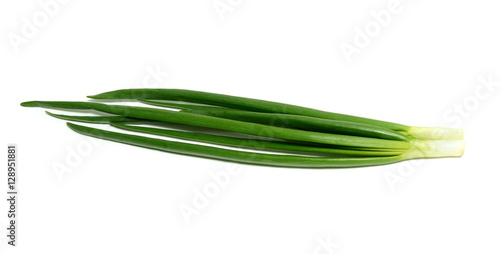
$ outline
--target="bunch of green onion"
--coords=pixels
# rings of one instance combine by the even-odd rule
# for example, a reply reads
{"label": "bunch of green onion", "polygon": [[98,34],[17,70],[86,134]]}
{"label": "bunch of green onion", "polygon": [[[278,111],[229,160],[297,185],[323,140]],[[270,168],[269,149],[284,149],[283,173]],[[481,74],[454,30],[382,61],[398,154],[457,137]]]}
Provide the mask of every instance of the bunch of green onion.
{"label": "bunch of green onion", "polygon": [[[137,146],[175,153],[222,160],[260,165],[311,168],[339,168],[382,165],[410,159],[441,157],[460,157],[464,152],[463,129],[432,127],[415,127],[389,122],[318,110],[310,108],[276,102],[197,91],[177,89],[123,89],[90,96],[94,101],[82,102],[60,101],[32,101],[20,103],[26,107],[39,107],[61,109],[87,109],[112,114],[104,116],[76,116],[47,113],[52,116],[65,120],[90,123],[109,124],[114,127],[130,131],[180,139],[175,141],[110,131],[69,123],[68,127],[79,133],[93,137]],[[145,104],[169,108],[129,106],[94,102],[100,100],[110,101],[133,99]],[[217,145],[213,146],[182,142],[186,140]],[[165,123],[178,124],[175,129],[165,127]]]}

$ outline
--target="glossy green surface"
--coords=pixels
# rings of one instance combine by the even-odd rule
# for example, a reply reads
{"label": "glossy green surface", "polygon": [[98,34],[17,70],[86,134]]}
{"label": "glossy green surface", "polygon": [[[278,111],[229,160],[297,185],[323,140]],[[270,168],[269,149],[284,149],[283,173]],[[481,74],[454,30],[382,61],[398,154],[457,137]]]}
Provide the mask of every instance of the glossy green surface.
{"label": "glossy green surface", "polygon": [[81,122],[94,123],[101,123],[122,122],[137,122],[135,123],[142,122],[151,122],[146,120],[141,119],[131,118],[119,116],[72,116],[66,115],[56,114],[49,112],[46,111],[47,114],[54,117],[64,120],[68,120]]}
{"label": "glossy green surface", "polygon": [[235,110],[235,109],[226,108],[213,106],[201,105],[197,105],[182,103],[176,103],[160,101],[138,99],[139,102],[150,105],[164,107],[175,109],[188,109],[199,110],[216,109]]}
{"label": "glossy green surface", "polygon": [[283,128],[239,121],[195,114],[154,108],[126,106],[118,105],[109,105],[91,102],[40,102],[36,102],[26,102],[21,105],[26,106],[31,106],[71,108],[72,105],[78,108],[85,106],[88,108],[112,114],[128,117],[182,124],[219,129],[224,130],[260,136],[307,142],[351,147],[366,148],[401,149],[407,149],[411,147],[411,144],[405,141],[400,141],[332,134],[315,132]]}
{"label": "glossy green surface", "polygon": [[364,151],[344,149],[340,149],[321,147],[315,147],[284,142],[237,138],[209,134],[180,131],[156,128],[128,125],[115,123],[111,123],[112,126],[127,130],[176,138],[213,144],[258,150],[266,150],[282,152],[301,152],[322,154],[324,155],[331,154],[358,156],[392,156],[401,154],[401,152],[393,151]]}
{"label": "glossy green surface", "polygon": [[240,110],[212,109],[196,109],[184,109],[183,112],[205,115],[223,118],[256,123],[280,127],[301,129],[310,131],[339,134],[395,140],[410,140],[407,136],[396,131],[382,127],[360,123],[334,120],[297,115],[269,113],[253,112]]}
{"label": "glossy green surface", "polygon": [[69,123],[67,123],[68,127],[81,134],[102,139],[168,152],[214,159],[259,165],[276,166],[306,168],[339,168],[371,166],[387,164],[397,162],[403,159],[399,156],[371,157],[353,158],[317,157],[290,155],[280,155],[238,151],[214,147],[171,141],[121,133],[102,130]]}
{"label": "glossy green surface", "polygon": [[301,115],[327,119],[345,121],[363,123],[388,128],[394,130],[407,130],[408,126],[395,123],[360,117],[330,112],[299,106],[288,104],[242,97],[220,94],[180,89],[123,89],[121,90],[111,91],[87,97],[95,99],[139,99],[162,100],[182,101],[240,109],[259,112],[278,113]]}

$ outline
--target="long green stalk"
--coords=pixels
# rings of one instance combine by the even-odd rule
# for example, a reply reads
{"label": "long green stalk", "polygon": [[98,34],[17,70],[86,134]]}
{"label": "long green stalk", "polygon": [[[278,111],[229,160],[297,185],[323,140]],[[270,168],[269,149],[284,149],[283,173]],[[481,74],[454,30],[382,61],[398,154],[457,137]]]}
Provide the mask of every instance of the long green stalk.
{"label": "long green stalk", "polygon": [[329,146],[320,146],[320,144],[271,141],[267,141],[255,138],[238,138],[202,133],[189,132],[145,127],[120,124],[117,123],[146,123],[155,124],[160,122],[149,122],[145,120],[139,119],[116,116],[77,116],[54,114],[46,111],[47,114],[56,118],[65,120],[98,124],[110,124],[116,127],[128,130],[153,134],[176,138],[209,143],[242,148],[262,150],[285,151],[313,153],[334,154],[338,154],[356,156],[385,156],[400,155],[407,150],[398,150],[392,149],[389,151],[385,149],[370,149],[366,148],[362,149],[351,147]]}
{"label": "long green stalk", "polygon": [[342,114],[330,112],[299,106],[288,104],[269,101],[228,95],[180,89],[121,89],[87,97],[95,99],[144,99],[163,100],[180,101],[205,104],[245,110],[250,111],[299,115],[335,120],[354,122],[378,126],[402,132],[406,135],[413,138],[429,140],[454,140],[463,138],[463,130],[455,128],[421,127],[410,126],[384,121]]}
{"label": "long green stalk", "polygon": [[226,146],[250,149],[275,151],[282,152],[298,152],[313,153],[327,155],[337,154],[339,155],[362,156],[392,156],[401,154],[404,152],[398,151],[364,151],[344,149],[340,149],[321,147],[315,147],[284,142],[237,138],[220,136],[211,134],[197,133],[156,128],[128,125],[115,123],[111,123],[112,126],[126,130],[139,132],[158,135],[175,138]]}
{"label": "long green stalk", "polygon": [[363,148],[404,149],[408,149],[413,146],[409,143],[404,141],[386,140],[380,139],[323,133],[283,128],[239,121],[195,114],[152,108],[115,105],[109,105],[98,103],[88,102],[84,105],[80,102],[47,102],[33,101],[20,104],[28,107],[56,107],[71,108],[72,103],[79,107],[86,106],[88,108],[104,112],[128,117],[182,124],[219,129],[260,136],[307,142],[343,146]]}
{"label": "long green stalk", "polygon": [[49,112],[46,111],[46,113],[53,117],[65,120],[69,120],[82,122],[93,123],[102,123],[123,122],[131,123],[136,122],[134,123],[141,122],[152,122],[150,121],[146,121],[142,119],[131,118],[127,117],[117,116],[70,116],[66,115],[56,114]]}
{"label": "long green stalk", "polygon": [[387,164],[405,160],[404,156],[365,157],[361,158],[352,158],[316,157],[292,155],[278,155],[239,151],[214,147],[165,140],[114,132],[67,123],[68,127],[81,134],[102,139],[168,152],[215,159],[244,163],[260,165],[289,167],[308,168],[340,168],[370,166]]}
{"label": "long green stalk", "polygon": [[233,110],[237,110],[235,109],[231,109],[231,108],[212,106],[202,105],[197,105],[182,103],[176,103],[160,101],[138,99],[138,101],[145,104],[157,106],[170,108],[175,109],[184,109],[201,110],[218,109]]}
{"label": "long green stalk", "polygon": [[266,113],[254,112],[230,109],[210,109],[198,110],[186,109],[181,112],[185,112],[204,115],[262,124],[290,128],[294,128],[311,131],[359,136],[385,139],[396,140],[410,140],[407,136],[387,128],[371,125],[359,123],[325,119],[306,116],[285,114]]}
{"label": "long green stalk", "polygon": [[[275,126],[280,125],[285,125],[279,127],[289,127],[314,131],[371,137],[395,140],[408,140],[408,133],[401,131],[395,131],[382,127],[360,123],[342,121],[298,115],[270,113],[256,112],[230,108],[201,105],[194,105],[182,103],[175,103],[160,101],[137,99],[141,102],[146,104],[174,109],[180,109],[181,111],[212,116],[237,120],[258,123]],[[367,127],[370,131],[366,131]],[[346,125],[349,127],[346,129]]]}
{"label": "long green stalk", "polygon": [[288,104],[269,101],[228,95],[180,89],[123,89],[90,96],[87,97],[94,99],[144,99],[181,101],[226,107],[259,112],[277,113],[301,115],[310,116],[320,118],[363,123],[388,128],[394,130],[399,130],[403,131],[408,130],[408,126],[395,123],[360,117],[330,112],[299,106]]}

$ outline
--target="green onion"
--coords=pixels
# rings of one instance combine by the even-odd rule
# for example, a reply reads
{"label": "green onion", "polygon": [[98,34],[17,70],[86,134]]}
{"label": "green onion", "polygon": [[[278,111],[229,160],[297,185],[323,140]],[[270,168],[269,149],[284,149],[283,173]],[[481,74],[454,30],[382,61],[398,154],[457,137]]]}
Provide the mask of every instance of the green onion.
{"label": "green onion", "polygon": [[171,141],[121,133],[108,131],[69,123],[67,123],[68,127],[81,134],[102,139],[168,152],[236,162],[272,166],[311,168],[340,168],[370,166],[388,164],[405,160],[404,156],[363,157],[359,158],[314,157],[310,156],[286,155],[267,154],[261,153],[239,151],[214,147]]}
{"label": "green onion", "polygon": [[365,151],[319,147],[301,145],[287,142],[273,141],[267,141],[252,139],[248,139],[229,137],[200,133],[195,133],[163,129],[128,125],[115,123],[111,123],[112,126],[127,130],[175,138],[207,143],[226,146],[250,149],[259,150],[265,150],[283,152],[301,152],[332,155],[332,154],[361,156],[389,156],[398,155],[402,153],[401,151]]}
{"label": "green onion", "polygon": [[[158,108],[116,105],[92,102],[48,101],[32,101],[20,103],[26,107],[40,107],[66,110],[79,109],[91,110],[112,114],[108,116],[76,116],[47,113],[54,117],[65,120],[92,123],[107,124],[124,130],[204,143],[228,147],[222,148],[146,137],[102,130],[68,123],[70,128],[82,134],[107,140],[164,151],[209,158],[262,165],[313,168],[329,168],[371,166],[392,163],[415,158],[450,157],[462,156],[464,150],[463,131],[459,129],[448,128],[418,127],[335,113],[275,102],[218,94],[176,89],[128,89],[109,92],[90,97],[96,99],[136,99],[145,104],[172,108],[178,110],[170,110]],[[195,130],[185,131],[166,129],[166,125],[161,123],[181,124],[180,128],[202,127]],[[207,133],[212,129],[220,130],[241,136],[233,137]],[[163,126],[162,128],[155,128],[133,125],[146,123]],[[182,101],[195,104],[176,103],[152,100]],[[285,154],[269,154],[261,151],[281,152]],[[242,148],[250,151],[233,150],[229,148]]]}
{"label": "green onion", "polygon": [[[407,149],[412,146],[407,142],[343,135],[323,133],[291,129],[264,125],[214,117],[154,108],[114,105],[108,105],[100,103],[87,102],[85,107],[103,112],[134,118],[138,118],[150,120],[212,128],[217,129],[236,132],[253,135],[291,140],[324,144],[354,147],[378,148],[389,149]],[[72,104],[78,108],[82,108],[84,102],[46,102],[35,101],[22,103],[23,106],[34,107],[71,108]]]}
{"label": "green onion", "polygon": [[258,112],[277,113],[299,115],[335,120],[362,123],[386,128],[402,132],[409,136],[414,138],[436,140],[434,139],[453,140],[463,138],[463,130],[454,128],[416,127],[389,122],[366,118],[318,110],[310,108],[287,104],[269,101],[227,95],[197,91],[178,89],[123,89],[90,96],[88,98],[99,99],[144,99],[163,100],[180,101],[205,104]]}
{"label": "green onion", "polygon": [[[299,144],[281,141],[267,141],[249,138],[239,138],[201,133],[197,133],[156,128],[144,127],[131,125],[119,124],[119,122],[136,122],[146,123],[143,121],[131,118],[99,116],[74,116],[55,114],[48,112],[45,113],[60,119],[80,122],[93,123],[107,123],[115,127],[127,130],[170,137],[174,138],[220,145],[234,147],[258,150],[297,152],[320,154],[330,154],[361,156],[390,156],[402,154],[404,150],[395,151],[359,150],[353,150],[346,148],[318,147],[310,144]],[[117,118],[123,118],[123,121],[120,120],[116,121]]]}
{"label": "green onion", "polygon": [[407,126],[393,123],[341,114],[323,111],[299,106],[262,100],[212,93],[197,91],[178,89],[123,89],[86,97],[94,99],[142,99],[165,100],[180,101],[205,104],[258,112],[278,113],[302,115],[335,120],[358,122],[384,127],[395,130],[406,130]]}
{"label": "green onion", "polygon": [[368,137],[395,140],[408,140],[409,138],[405,135],[395,131],[382,127],[359,123],[343,121],[324,119],[298,115],[282,114],[269,113],[251,112],[247,111],[230,109],[230,110],[223,109],[195,110],[186,109],[181,111],[191,113],[210,116],[230,119],[248,122],[258,123],[267,125],[276,126],[290,127],[304,130],[329,133],[344,134],[348,135]]}
{"label": "green onion", "polygon": [[[138,99],[141,103],[175,109],[179,109],[184,112],[206,115],[249,122],[258,123],[275,126],[281,124],[281,127],[294,128],[321,132],[354,135],[379,138],[385,138],[395,140],[407,140],[408,136],[399,131],[393,131],[389,129],[366,124],[334,120],[297,115],[269,113],[254,112],[228,108],[196,105],[177,103],[163,102],[148,100]],[[365,128],[369,127],[369,131]]]}

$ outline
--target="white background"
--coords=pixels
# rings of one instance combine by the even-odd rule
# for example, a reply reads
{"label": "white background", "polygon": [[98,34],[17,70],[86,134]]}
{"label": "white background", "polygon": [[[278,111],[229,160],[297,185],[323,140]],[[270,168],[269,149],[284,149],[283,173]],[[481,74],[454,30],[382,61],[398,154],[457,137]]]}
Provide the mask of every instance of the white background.
{"label": "white background", "polygon": [[[17,143],[19,164],[18,248],[6,245],[7,206],[4,197],[0,205],[0,253],[87,253],[91,252],[164,253],[499,253],[500,226],[498,146],[499,138],[500,25],[499,4],[494,1],[323,1],[212,1],[70,1],[51,6],[51,15],[41,6],[49,1],[3,1],[0,5],[0,82],[2,86],[2,145]],[[21,108],[18,103],[29,100],[86,100],[85,96],[115,89],[143,87],[183,88],[272,100],[419,126],[461,127],[465,129],[467,146],[463,158],[438,159],[346,170],[306,170],[243,165],[171,154],[109,142],[92,143],[88,152],[74,156],[72,151],[89,144],[89,139],[75,133],[66,127],[64,121],[52,118],[39,108]],[[216,183],[211,176],[229,170],[236,170],[229,183],[212,196],[208,204],[185,221],[179,207],[192,205],[197,192]],[[357,48],[348,61],[342,50],[347,44]],[[58,179],[55,165],[64,165],[71,170]],[[6,189],[6,169],[1,169],[0,190]],[[358,40],[368,25],[370,35],[364,43]],[[372,13],[385,13],[394,11],[381,22]],[[24,35],[28,20],[36,30]],[[155,80],[151,75],[152,68],[160,71]]]}

